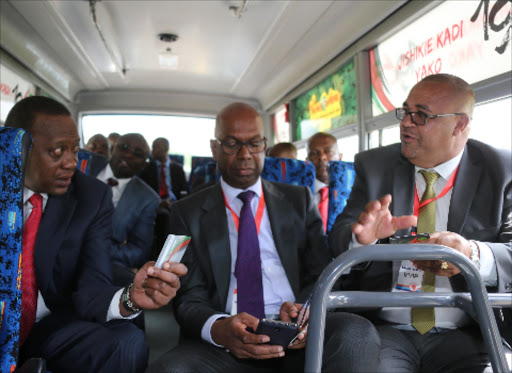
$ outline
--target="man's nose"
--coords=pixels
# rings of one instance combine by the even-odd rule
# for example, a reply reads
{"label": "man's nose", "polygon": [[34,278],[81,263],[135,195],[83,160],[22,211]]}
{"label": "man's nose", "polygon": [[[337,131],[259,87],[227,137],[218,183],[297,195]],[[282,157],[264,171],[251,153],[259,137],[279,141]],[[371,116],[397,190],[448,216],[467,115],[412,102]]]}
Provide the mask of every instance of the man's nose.
{"label": "man's nose", "polygon": [[409,127],[416,126],[415,123],[412,122],[411,114],[410,113],[406,115],[405,116],[402,120],[401,119],[400,125],[404,127]]}
{"label": "man's nose", "polygon": [[237,155],[240,158],[246,159],[250,159],[251,157],[251,153],[250,153],[248,148],[246,144],[243,144],[240,149]]}
{"label": "man's nose", "polygon": [[73,169],[77,167],[78,162],[78,158],[77,154],[71,151],[67,152],[65,152],[63,159],[62,167],[68,169]]}

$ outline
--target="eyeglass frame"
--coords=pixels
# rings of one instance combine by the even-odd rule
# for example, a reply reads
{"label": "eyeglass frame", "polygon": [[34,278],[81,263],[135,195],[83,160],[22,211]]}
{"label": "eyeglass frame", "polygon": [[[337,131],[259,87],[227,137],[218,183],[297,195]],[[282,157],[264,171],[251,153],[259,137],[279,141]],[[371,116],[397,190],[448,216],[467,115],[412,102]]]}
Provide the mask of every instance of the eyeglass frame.
{"label": "eyeglass frame", "polygon": [[116,143],[115,147],[117,147],[120,151],[125,152],[129,152],[134,156],[138,158],[146,160],[148,157],[148,155],[145,155],[143,150],[135,149],[130,146],[131,145],[126,144],[122,144]]}
{"label": "eyeglass frame", "polygon": [[[265,136],[263,139],[257,140],[251,140],[246,142],[242,142],[235,138],[230,139],[236,141],[237,146],[236,151],[226,151],[225,145],[225,141],[228,141],[226,140],[222,140],[222,141],[217,138],[214,139],[222,148],[225,153],[230,155],[234,155],[239,153],[243,146],[247,146],[246,147],[250,154],[255,154],[263,152],[265,148],[266,144],[268,140]],[[263,143],[265,144],[264,146],[261,150],[257,151],[251,151],[249,144],[253,142]]]}
{"label": "eyeglass frame", "polygon": [[[404,108],[396,108],[395,111],[395,115],[397,119],[401,122],[403,120],[409,115],[412,123],[419,126],[426,126],[428,119],[434,119],[440,117],[446,117],[460,115],[466,115],[471,121],[472,117],[465,113],[454,113],[444,114],[430,115],[422,111],[410,111]],[[425,115],[425,120],[423,124],[420,124],[414,121],[414,114],[420,114]],[[399,111],[404,111],[405,115],[400,119],[399,116]]]}

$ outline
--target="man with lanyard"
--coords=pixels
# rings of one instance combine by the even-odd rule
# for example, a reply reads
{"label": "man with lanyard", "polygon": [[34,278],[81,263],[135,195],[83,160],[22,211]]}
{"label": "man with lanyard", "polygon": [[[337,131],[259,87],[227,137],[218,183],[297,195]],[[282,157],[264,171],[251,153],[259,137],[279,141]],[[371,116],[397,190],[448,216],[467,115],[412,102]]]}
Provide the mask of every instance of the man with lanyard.
{"label": "man with lanyard", "polygon": [[329,191],[329,175],[328,170],[329,162],[334,160],[338,161],[342,159],[342,154],[339,152],[336,138],[330,134],[322,132],[318,132],[309,138],[307,145],[308,154],[307,159],[314,164],[316,173],[315,188],[315,202],[319,209],[324,225],[324,230],[327,230],[328,210],[329,199],[328,195]]}
{"label": "man with lanyard", "polygon": [[[334,255],[396,235],[408,234],[406,229],[417,225],[418,233],[430,233],[430,239],[419,242],[445,245],[466,255],[478,269],[489,292],[510,292],[512,288],[512,252],[510,242],[512,235],[511,152],[498,149],[468,138],[475,99],[473,90],[463,79],[447,74],[427,76],[413,87],[402,108],[396,109],[396,115],[400,122],[400,135],[401,143],[360,153],[355,158],[356,179],[348,204],[334,225],[329,238]],[[382,342],[380,372],[404,372],[423,371],[434,372],[469,371],[482,371],[489,361],[479,328],[467,314],[457,308],[414,308],[382,308],[370,316],[377,326]],[[452,264],[439,261],[403,261],[399,262],[372,262],[361,270],[352,270],[347,280],[350,285],[363,290],[383,291],[464,292],[468,289],[459,269]],[[497,321],[510,333],[510,314],[502,314]]]}
{"label": "man with lanyard", "polygon": [[[256,331],[260,318],[278,319],[288,322],[296,319],[315,282],[324,268],[331,260],[321,219],[309,188],[269,182],[260,178],[266,146],[262,119],[255,109],[245,103],[234,103],[221,110],[216,119],[215,139],[211,141],[211,149],[222,176],[220,182],[174,204],[171,211],[171,233],[190,235],[192,240],[182,261],[189,267],[189,275],[182,280],[181,297],[174,302],[176,319],[180,325],[183,338],[180,345],[162,356],[148,368],[148,372],[192,372],[284,371],[297,372],[303,370],[307,330],[285,351],[286,346],[268,344],[269,335],[251,333],[248,328]],[[375,328],[368,321],[356,315],[341,312],[330,314],[327,320],[324,365],[326,371],[366,372],[377,369],[380,344]]]}

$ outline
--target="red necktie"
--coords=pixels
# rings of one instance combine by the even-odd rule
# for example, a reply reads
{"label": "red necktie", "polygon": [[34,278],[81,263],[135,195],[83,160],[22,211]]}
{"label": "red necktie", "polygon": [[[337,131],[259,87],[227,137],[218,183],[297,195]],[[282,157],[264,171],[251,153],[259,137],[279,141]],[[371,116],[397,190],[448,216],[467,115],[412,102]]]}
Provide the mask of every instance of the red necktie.
{"label": "red necktie", "polygon": [[160,178],[160,191],[159,193],[161,198],[165,198],[169,197],[168,188],[166,181],[165,168],[166,165],[163,163],[161,163]]}
{"label": "red necktie", "polygon": [[321,217],[323,221],[324,226],[324,230],[327,231],[328,208],[329,197],[328,196],[329,191],[328,187],[324,187],[319,190],[320,196],[320,201],[318,205],[318,208],[320,212]]}
{"label": "red necktie", "polygon": [[119,184],[117,180],[113,178],[108,178],[107,180],[107,184],[112,187],[115,186],[117,186]]}
{"label": "red necktie", "polygon": [[37,305],[37,299],[38,293],[34,261],[34,249],[38,230],[42,216],[42,195],[35,193],[30,197],[29,201],[33,207],[32,211],[24,226],[23,233],[22,273],[22,313],[20,323],[20,345],[22,345],[28,336],[35,321]]}

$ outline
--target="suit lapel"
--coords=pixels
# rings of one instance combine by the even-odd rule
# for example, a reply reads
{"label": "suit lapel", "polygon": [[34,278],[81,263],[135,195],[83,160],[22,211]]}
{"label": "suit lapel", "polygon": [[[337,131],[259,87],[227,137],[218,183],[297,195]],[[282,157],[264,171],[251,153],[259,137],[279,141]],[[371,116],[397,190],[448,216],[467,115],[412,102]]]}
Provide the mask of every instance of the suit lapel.
{"label": "suit lapel", "polygon": [[36,265],[36,277],[38,280],[38,287],[44,293],[47,288],[52,275],[53,268],[56,262],[55,258],[66,236],[67,230],[76,207],[77,202],[73,195],[71,188],[67,195],[57,196],[49,196],[41,222],[38,233],[34,257]]}
{"label": "suit lapel", "polygon": [[204,242],[207,247],[214,279],[216,284],[222,305],[226,304],[229,286],[231,269],[231,255],[225,206],[222,190],[220,183],[217,183],[212,193],[210,193],[201,207],[204,212],[200,218],[199,227],[204,227],[200,233],[202,238],[204,235]]}
{"label": "suit lapel", "polygon": [[462,157],[460,162],[456,179],[454,185],[451,198],[448,219],[447,230],[456,233],[461,233],[467,216],[469,212],[471,205],[470,201],[473,201],[477,189],[478,183],[482,170],[477,164],[479,160],[474,154],[469,154],[469,150],[467,146],[466,149]]}
{"label": "suit lapel", "polygon": [[295,295],[300,293],[299,284],[300,282],[298,276],[299,270],[296,265],[297,261],[297,250],[288,250],[289,243],[297,241],[292,236],[295,227],[287,226],[287,220],[283,218],[285,211],[293,211],[289,205],[289,201],[285,198],[284,194],[280,191],[271,183],[265,180],[262,180],[266,206],[269,217],[273,237],[275,245],[290,284]]}
{"label": "suit lapel", "polygon": [[412,215],[413,210],[415,183],[414,166],[409,162],[401,157],[397,165],[394,169],[393,181],[392,208],[392,212],[393,216]]}

